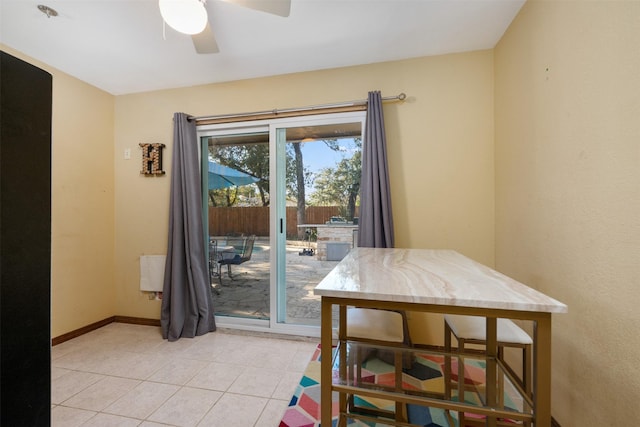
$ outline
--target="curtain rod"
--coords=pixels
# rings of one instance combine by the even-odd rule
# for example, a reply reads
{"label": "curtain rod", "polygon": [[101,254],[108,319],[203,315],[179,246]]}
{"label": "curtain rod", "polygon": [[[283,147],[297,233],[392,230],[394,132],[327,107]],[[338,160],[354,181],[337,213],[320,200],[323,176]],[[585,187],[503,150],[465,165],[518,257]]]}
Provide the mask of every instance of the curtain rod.
{"label": "curtain rod", "polygon": [[[230,119],[242,117],[262,116],[269,115],[276,115],[288,113],[304,112],[336,108],[343,108],[367,105],[368,99],[363,100],[359,100],[330,104],[326,104],[303,107],[279,109],[268,110],[253,112],[217,115],[209,116],[201,116],[197,117],[189,116],[188,119],[191,120],[201,121],[218,120]],[[404,101],[407,97],[405,93],[400,93],[398,96],[382,97],[382,101]]]}

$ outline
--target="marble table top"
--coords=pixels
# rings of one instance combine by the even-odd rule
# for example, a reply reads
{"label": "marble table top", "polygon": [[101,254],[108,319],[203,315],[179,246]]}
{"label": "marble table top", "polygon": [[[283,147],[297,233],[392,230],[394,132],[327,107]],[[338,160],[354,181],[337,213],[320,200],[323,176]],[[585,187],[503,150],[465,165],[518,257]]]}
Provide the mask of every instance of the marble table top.
{"label": "marble table top", "polygon": [[566,305],[494,270],[470,259],[452,250],[354,248],[314,289],[314,295],[342,298],[418,303],[465,307],[559,313],[565,313],[569,310]]}

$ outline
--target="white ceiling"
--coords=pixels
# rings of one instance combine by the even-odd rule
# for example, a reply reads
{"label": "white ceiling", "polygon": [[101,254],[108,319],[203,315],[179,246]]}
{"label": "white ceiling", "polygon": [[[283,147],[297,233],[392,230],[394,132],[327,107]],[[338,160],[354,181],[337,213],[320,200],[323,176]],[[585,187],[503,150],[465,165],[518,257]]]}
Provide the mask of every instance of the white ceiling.
{"label": "white ceiling", "polygon": [[[195,52],[190,36],[180,34],[167,27],[164,31],[157,0],[0,0],[0,42],[23,53],[115,95],[362,64],[491,48],[497,43],[523,4],[525,0],[292,0],[290,17],[284,18],[249,9],[221,0],[206,0],[209,17],[221,53],[201,55]],[[59,16],[49,18],[37,9],[39,3],[57,10]]]}

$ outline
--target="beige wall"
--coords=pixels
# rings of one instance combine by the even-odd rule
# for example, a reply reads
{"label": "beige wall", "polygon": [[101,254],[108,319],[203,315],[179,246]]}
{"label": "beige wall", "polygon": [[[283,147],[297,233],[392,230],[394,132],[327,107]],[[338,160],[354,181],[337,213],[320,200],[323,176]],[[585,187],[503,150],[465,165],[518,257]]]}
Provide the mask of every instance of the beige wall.
{"label": "beige wall", "polygon": [[[116,97],[115,128],[116,223],[115,232],[116,265],[115,284],[118,315],[158,318],[160,302],[147,300],[139,291],[138,259],[141,254],[165,253],[169,183],[169,177],[152,178],[140,176],[138,143],[154,142],[167,144],[164,168],[169,174],[172,149],[172,115],[179,110],[197,116],[313,105],[366,98],[369,90],[381,90],[385,97],[405,91],[409,98],[405,103],[387,103],[384,108],[388,145],[394,215],[396,227],[396,247],[452,248],[490,266],[494,261],[493,76],[493,51],[476,52],[305,73],[188,88],[129,95]],[[123,154],[125,148],[133,148],[133,160],[123,160]],[[441,334],[439,322],[435,334]]]}
{"label": "beige wall", "polygon": [[498,269],[568,304],[570,314],[553,316],[553,415],[563,427],[635,425],[640,397],[639,341],[638,336],[640,294],[640,156],[640,2],[575,2],[529,1],[495,49],[496,195],[496,264]]}
{"label": "beige wall", "polygon": [[113,129],[114,97],[45,64],[40,63],[5,46],[0,46],[5,51],[53,74],[52,161],[52,275],[51,282],[52,312],[52,338],[112,316],[116,314],[114,282],[114,207]]}

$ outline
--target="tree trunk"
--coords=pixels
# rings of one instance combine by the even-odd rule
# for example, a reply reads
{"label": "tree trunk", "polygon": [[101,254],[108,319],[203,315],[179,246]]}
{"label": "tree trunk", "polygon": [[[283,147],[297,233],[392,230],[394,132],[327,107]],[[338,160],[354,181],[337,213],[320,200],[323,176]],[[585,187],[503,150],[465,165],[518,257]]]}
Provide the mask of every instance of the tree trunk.
{"label": "tree trunk", "polygon": [[[301,143],[294,143],[293,146],[295,154],[296,175],[297,185],[297,225],[306,224],[306,217],[305,210],[306,206],[305,197],[306,199],[304,180],[304,167],[301,147]],[[298,239],[303,240],[305,236],[304,229],[299,226],[297,229]]]}
{"label": "tree trunk", "polygon": [[348,199],[347,210],[347,218],[345,218],[349,221],[352,221],[354,217],[355,213],[356,203],[357,193],[350,192]]}

